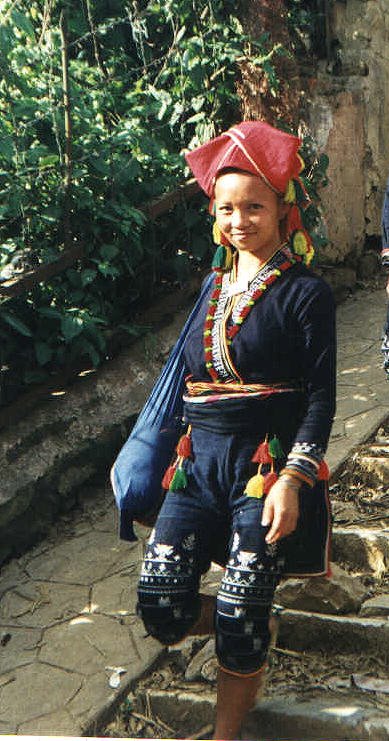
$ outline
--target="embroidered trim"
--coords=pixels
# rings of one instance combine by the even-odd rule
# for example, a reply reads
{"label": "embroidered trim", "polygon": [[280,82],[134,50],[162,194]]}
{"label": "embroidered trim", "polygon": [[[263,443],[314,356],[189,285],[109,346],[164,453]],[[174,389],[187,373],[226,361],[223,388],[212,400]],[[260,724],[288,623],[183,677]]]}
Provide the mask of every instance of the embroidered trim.
{"label": "embroidered trim", "polygon": [[320,462],[324,456],[324,451],[322,447],[315,443],[303,442],[295,442],[293,445],[289,455],[300,455],[298,454],[306,455],[315,460]]}
{"label": "embroidered trim", "polygon": [[214,288],[209,303],[204,329],[204,340],[205,362],[207,370],[213,381],[237,380],[243,382],[231,360],[228,347],[249,314],[252,308],[261,297],[266,289],[272,285],[285,271],[301,260],[299,256],[293,255],[289,247],[283,247],[275,253],[269,261],[257,274],[233,310],[230,321],[227,327],[228,305],[230,299],[228,295],[228,289],[230,282],[230,275],[217,270]]}

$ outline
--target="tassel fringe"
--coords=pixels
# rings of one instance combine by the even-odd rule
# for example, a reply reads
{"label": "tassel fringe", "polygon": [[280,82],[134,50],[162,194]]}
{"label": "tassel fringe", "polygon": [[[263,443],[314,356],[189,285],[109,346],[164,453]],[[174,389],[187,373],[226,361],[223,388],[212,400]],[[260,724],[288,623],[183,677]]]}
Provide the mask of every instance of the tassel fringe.
{"label": "tassel fringe", "polygon": [[264,495],[268,494],[271,488],[278,478],[277,474],[274,470],[274,461],[278,458],[284,457],[284,453],[279,439],[275,436],[268,442],[267,435],[265,440],[259,444],[251,459],[254,463],[258,463],[258,473],[248,481],[245,490],[245,494],[251,497],[260,498]]}

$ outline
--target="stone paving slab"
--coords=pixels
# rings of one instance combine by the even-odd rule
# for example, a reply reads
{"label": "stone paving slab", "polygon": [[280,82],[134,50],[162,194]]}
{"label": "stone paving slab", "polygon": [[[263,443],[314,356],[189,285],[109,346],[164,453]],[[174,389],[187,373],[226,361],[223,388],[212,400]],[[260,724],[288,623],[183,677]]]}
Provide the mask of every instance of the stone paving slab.
{"label": "stone paving slab", "polygon": [[[146,671],[161,654],[161,647],[146,635],[135,615],[135,590],[142,553],[142,540],[134,544],[121,543],[117,537],[117,524],[111,491],[102,487],[99,495],[89,501],[84,512],[62,521],[56,532],[27,553],[4,566],[0,578],[0,734],[65,735],[94,734],[126,692],[133,681]],[[383,291],[357,293],[338,309],[339,339],[339,402],[328,458],[333,471],[349,457],[353,449],[367,438],[389,414],[389,387],[383,373],[379,351],[379,340],[385,312],[385,295]],[[53,449],[59,456],[62,449],[67,453],[73,435],[74,460],[68,459],[61,470],[64,475],[67,467],[74,473],[60,484],[64,487],[80,482],[77,472],[77,429],[92,444],[97,411],[97,396],[104,405],[104,417],[112,426],[116,413],[122,420],[126,402],[123,393],[114,400],[108,372],[104,371],[98,381],[92,416],[81,426],[77,419],[77,409],[84,413],[78,390],[73,397],[70,390],[61,404],[72,431],[62,440],[58,440],[45,461],[51,466]],[[16,466],[17,459],[27,468],[30,462],[22,456],[20,426],[15,431],[6,451]],[[131,368],[137,379],[137,391],[130,407],[133,411],[150,384],[149,375],[140,377],[140,365]],[[113,369],[112,384],[125,385],[125,367]],[[115,666],[124,668],[117,688],[109,685]],[[39,476],[43,476],[44,458],[40,458]],[[101,455],[97,434],[95,456]],[[143,528],[137,528],[142,538],[148,532]],[[52,421],[54,426],[62,415],[58,413]],[[99,416],[99,434],[103,428]],[[55,488],[50,496],[58,496]]]}
{"label": "stone paving slab", "polygon": [[389,529],[379,529],[347,527],[335,527],[333,532],[332,545],[332,553],[334,560],[347,562],[351,552],[353,559],[353,567],[364,572],[372,572],[378,577],[382,576],[389,571]]}
{"label": "stone paving slab", "polygon": [[[279,741],[286,738],[291,741],[389,741],[389,722],[387,714],[387,705],[378,703],[373,704],[356,693],[346,692],[341,696],[326,692],[317,692],[303,700],[293,695],[286,697],[279,696],[276,700],[268,699],[261,700],[251,713],[243,729],[241,737],[245,739],[261,738],[261,741]],[[151,690],[148,694],[153,714],[162,720],[179,728],[181,719],[185,718],[185,729],[189,728],[194,732],[199,727],[213,722],[215,707],[215,695],[205,690],[201,695],[180,690],[163,691]]]}
{"label": "stone paving slab", "polygon": [[389,621],[385,618],[345,616],[333,615],[288,609],[282,610],[277,642],[280,646],[299,651],[322,650],[327,653],[343,654],[348,653],[365,653],[379,656],[389,670]]}

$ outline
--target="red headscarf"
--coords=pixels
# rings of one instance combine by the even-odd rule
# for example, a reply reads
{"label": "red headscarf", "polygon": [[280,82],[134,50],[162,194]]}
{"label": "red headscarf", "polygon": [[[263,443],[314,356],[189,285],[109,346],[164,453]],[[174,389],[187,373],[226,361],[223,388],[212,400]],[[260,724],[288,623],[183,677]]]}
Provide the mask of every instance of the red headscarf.
{"label": "red headscarf", "polygon": [[187,162],[200,186],[213,201],[214,186],[218,173],[230,167],[245,171],[262,178],[268,186],[276,192],[285,196],[285,200],[291,204],[286,227],[287,235],[291,240],[292,248],[308,263],[312,257],[313,249],[309,235],[302,226],[300,209],[310,203],[299,175],[305,165],[298,153],[301,142],[299,138],[275,128],[262,121],[244,121],[185,155]]}
{"label": "red headscarf", "polygon": [[289,181],[298,176],[302,168],[302,162],[297,153],[301,143],[299,138],[281,131],[264,122],[256,121],[245,121],[233,127],[219,136],[185,155],[187,162],[200,186],[208,196],[212,197],[216,175],[223,169],[232,167],[246,171],[259,176],[275,191],[282,194],[286,191]]}

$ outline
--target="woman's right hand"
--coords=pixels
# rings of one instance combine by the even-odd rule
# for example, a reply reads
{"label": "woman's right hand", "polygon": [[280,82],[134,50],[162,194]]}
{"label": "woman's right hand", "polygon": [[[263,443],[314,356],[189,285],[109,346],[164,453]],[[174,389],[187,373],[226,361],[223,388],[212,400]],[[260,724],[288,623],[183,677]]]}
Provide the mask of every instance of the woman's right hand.
{"label": "woman's right hand", "polygon": [[261,522],[262,526],[271,526],[269,531],[265,539],[267,543],[271,544],[290,534],[296,529],[299,515],[299,501],[298,492],[300,487],[297,479],[285,476],[281,476],[273,485],[266,497]]}

